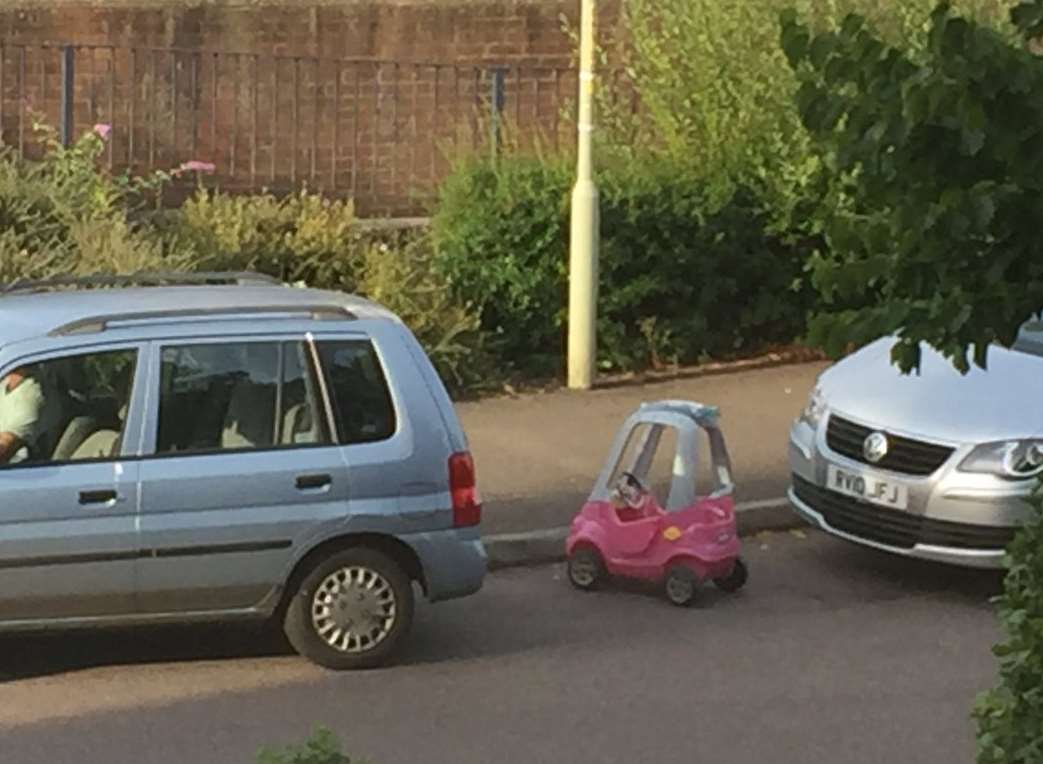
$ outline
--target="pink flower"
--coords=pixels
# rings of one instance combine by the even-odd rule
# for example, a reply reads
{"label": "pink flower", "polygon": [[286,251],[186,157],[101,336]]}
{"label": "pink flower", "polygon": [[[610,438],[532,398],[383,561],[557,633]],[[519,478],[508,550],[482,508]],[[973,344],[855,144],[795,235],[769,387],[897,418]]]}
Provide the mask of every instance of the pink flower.
{"label": "pink flower", "polygon": [[191,160],[180,165],[179,170],[181,172],[195,172],[209,174],[216,172],[216,164],[196,160]]}
{"label": "pink flower", "polygon": [[109,139],[112,131],[112,126],[108,124],[101,123],[94,125],[93,132],[104,141]]}

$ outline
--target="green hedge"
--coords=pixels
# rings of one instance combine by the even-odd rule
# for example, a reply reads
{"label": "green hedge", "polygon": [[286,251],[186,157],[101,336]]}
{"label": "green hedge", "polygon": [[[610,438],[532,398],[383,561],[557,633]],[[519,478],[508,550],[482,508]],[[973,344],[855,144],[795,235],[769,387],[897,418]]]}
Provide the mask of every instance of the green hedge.
{"label": "green hedge", "polygon": [[563,162],[524,157],[496,162],[477,160],[465,163],[445,181],[432,225],[436,268],[445,276],[456,299],[472,301],[501,361],[516,371],[544,373],[556,367],[561,355],[561,332],[565,294],[568,193],[571,171]]}
{"label": "green hedge", "polygon": [[[573,166],[562,158],[521,157],[466,162],[445,184],[431,234],[364,234],[350,203],[327,200],[316,194],[233,196],[202,189],[176,210],[162,211],[153,203],[168,174],[137,180],[111,176],[98,166],[106,138],[92,131],[67,150],[53,142],[42,162],[23,162],[10,153],[0,155],[0,277],[3,281],[73,272],[197,269],[258,270],[294,282],[367,295],[396,311],[413,328],[446,381],[457,391],[496,385],[505,373],[554,374],[561,369],[566,314],[568,207]],[[763,202],[753,191],[708,183],[662,159],[642,162],[615,161],[599,174],[602,196],[602,244],[599,331],[602,368],[626,369],[755,351],[772,343],[789,341],[802,332],[806,298],[799,286],[803,258],[798,249],[770,231]]]}
{"label": "green hedge", "polygon": [[[709,183],[661,158],[640,162],[615,162],[599,173],[601,232],[599,295],[599,365],[604,369],[629,369],[751,352],[802,335],[808,299],[801,277],[805,250],[771,231],[764,205],[753,190]],[[474,303],[502,361],[520,372],[557,373],[562,365],[567,298],[568,206],[572,169],[565,161],[530,156],[466,162],[445,184],[432,225],[437,264],[457,297]]]}

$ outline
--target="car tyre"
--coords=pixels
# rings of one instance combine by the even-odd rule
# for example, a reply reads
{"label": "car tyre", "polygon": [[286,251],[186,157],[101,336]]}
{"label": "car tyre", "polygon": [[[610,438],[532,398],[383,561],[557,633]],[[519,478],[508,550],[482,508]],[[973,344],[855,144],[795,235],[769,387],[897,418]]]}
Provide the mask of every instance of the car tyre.
{"label": "car tyre", "polygon": [[319,562],[304,578],[290,600],[284,619],[284,631],[290,643],[298,653],[319,665],[332,670],[349,670],[371,668],[386,664],[395,653],[411,627],[415,604],[411,581],[400,564],[385,554],[373,549],[358,547],[335,553]]}
{"label": "car tyre", "polygon": [[740,590],[747,583],[748,577],[748,569],[745,563],[741,558],[736,558],[732,571],[728,576],[714,579],[714,584],[722,591],[729,593],[734,593]]}
{"label": "car tyre", "polygon": [[603,583],[605,576],[605,566],[601,554],[593,546],[585,545],[576,548],[567,560],[567,569],[569,581],[574,587],[583,591],[592,591],[596,589]]}
{"label": "car tyre", "polygon": [[675,564],[669,568],[664,583],[664,590],[668,600],[677,607],[689,607],[695,600],[698,593],[699,579],[691,569],[682,564]]}

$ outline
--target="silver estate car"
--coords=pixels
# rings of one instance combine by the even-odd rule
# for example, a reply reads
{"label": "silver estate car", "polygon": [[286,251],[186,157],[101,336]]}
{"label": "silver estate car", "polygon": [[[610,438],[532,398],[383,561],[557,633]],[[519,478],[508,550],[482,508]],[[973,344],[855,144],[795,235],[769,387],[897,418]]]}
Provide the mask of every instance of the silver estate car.
{"label": "silver estate car", "polygon": [[400,646],[413,618],[415,582],[432,602],[469,595],[482,587],[488,561],[479,535],[481,508],[467,442],[444,386],[414,336],[391,312],[364,300],[336,293],[286,286],[252,274],[204,274],[194,277],[104,278],[20,284],[0,295],[0,630],[242,619],[278,619],[295,649],[320,665],[339,670],[385,663]]}
{"label": "silver estate car", "polygon": [[1024,325],[1012,350],[990,346],[986,371],[976,367],[962,376],[945,357],[924,346],[920,374],[903,375],[891,362],[890,351],[895,338],[883,338],[827,369],[820,377],[801,416],[792,425],[789,440],[789,459],[792,475],[789,498],[797,513],[815,526],[849,540],[894,553],[972,567],[1001,568],[1005,548],[1029,509],[1024,500],[1032,491],[1043,468],[1043,326],[1034,322]]}

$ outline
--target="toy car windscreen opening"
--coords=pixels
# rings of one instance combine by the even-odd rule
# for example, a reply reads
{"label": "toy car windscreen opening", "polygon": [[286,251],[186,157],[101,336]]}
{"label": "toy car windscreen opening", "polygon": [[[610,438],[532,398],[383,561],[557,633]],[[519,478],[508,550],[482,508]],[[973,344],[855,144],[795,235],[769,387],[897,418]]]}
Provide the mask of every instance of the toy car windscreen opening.
{"label": "toy car windscreen opening", "polygon": [[[606,487],[614,504],[634,506],[638,497],[632,495],[643,490],[650,494],[656,505],[669,512],[687,508],[701,495],[717,495],[730,491],[732,483],[730,464],[722,433],[718,429],[694,427],[681,429],[669,424],[638,422],[630,431],[618,459],[610,471]],[[700,454],[707,454],[709,458],[699,459]],[[631,479],[636,479],[638,487]]]}
{"label": "toy car windscreen opening", "polygon": [[[614,467],[608,486],[613,493],[613,500],[624,503],[635,488],[628,488],[631,482],[626,479],[629,475],[639,481],[641,490],[650,493],[659,507],[668,506],[672,484],[673,462],[677,447],[677,428],[641,423],[632,430],[620,458]],[[630,497],[632,502],[637,497]]]}

